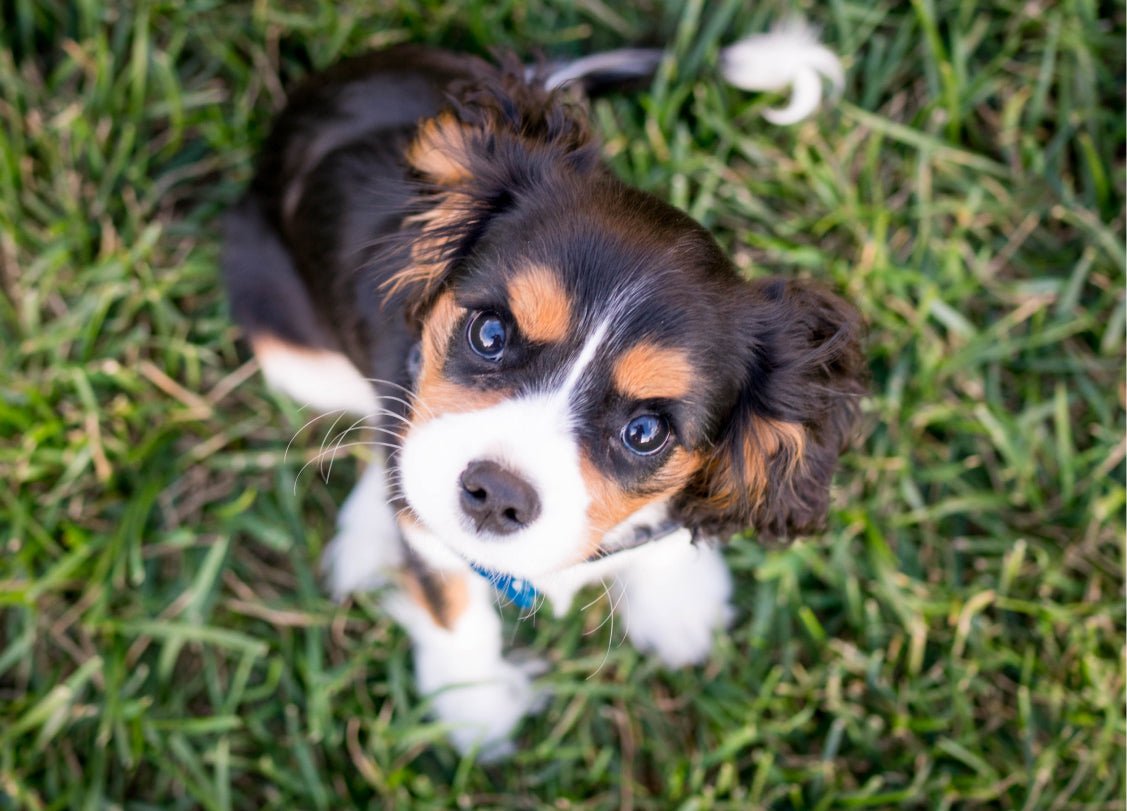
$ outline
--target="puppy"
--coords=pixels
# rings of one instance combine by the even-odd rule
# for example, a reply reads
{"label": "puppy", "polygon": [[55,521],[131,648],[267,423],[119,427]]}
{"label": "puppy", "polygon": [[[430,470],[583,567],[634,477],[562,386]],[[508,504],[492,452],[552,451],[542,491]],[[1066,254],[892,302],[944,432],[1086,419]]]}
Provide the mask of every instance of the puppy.
{"label": "puppy", "polygon": [[[654,53],[627,51],[560,66],[547,76],[504,59],[501,65],[429,48],[399,47],[344,61],[297,86],[267,139],[247,194],[227,218],[223,270],[233,312],[271,385],[315,409],[357,413],[386,455],[370,466],[340,511],[338,534],[325,551],[324,570],[333,596],[385,585],[387,608],[412,637],[418,685],[458,748],[503,756],[516,723],[536,704],[529,669],[503,658],[497,600],[532,610],[547,597],[561,613],[582,584],[606,577],[632,642],[676,667],[701,661],[729,617],[729,576],[719,553],[707,544],[751,528],[759,540],[813,533],[825,519],[832,473],[854,425],[863,374],[859,319],[851,306],[815,284],[779,279],[743,280],[706,230],[677,209],[616,179],[602,162],[584,110],[554,86],[646,75],[659,63]],[[771,113],[783,122],[817,104],[822,74],[840,80],[835,58],[799,28],[725,53],[725,73],[749,88],[795,83],[791,107]]]}

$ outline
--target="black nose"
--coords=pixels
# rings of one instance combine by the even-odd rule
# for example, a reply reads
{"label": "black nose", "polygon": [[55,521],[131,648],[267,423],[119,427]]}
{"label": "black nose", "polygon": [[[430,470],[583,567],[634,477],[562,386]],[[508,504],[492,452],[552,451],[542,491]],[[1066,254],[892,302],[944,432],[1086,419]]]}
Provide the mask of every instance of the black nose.
{"label": "black nose", "polygon": [[485,531],[500,535],[510,534],[524,528],[538,517],[540,510],[540,502],[536,491],[528,482],[492,461],[478,460],[470,463],[460,476],[462,509],[473,522],[479,532]]}

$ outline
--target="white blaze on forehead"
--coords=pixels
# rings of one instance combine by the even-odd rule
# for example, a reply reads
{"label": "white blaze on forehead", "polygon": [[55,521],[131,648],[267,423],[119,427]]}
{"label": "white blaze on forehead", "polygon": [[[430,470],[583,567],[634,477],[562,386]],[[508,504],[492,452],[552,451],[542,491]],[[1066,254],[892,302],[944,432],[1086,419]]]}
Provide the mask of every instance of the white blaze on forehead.
{"label": "white blaze on forehead", "polygon": [[570,398],[586,370],[594,360],[609,330],[611,318],[609,315],[601,321],[592,334],[588,337],[570,368],[562,386],[558,390],[556,396],[566,403]]}
{"label": "white blaze on forehead", "polygon": [[579,352],[569,366],[563,383],[551,393],[553,398],[566,407],[579,387],[585,374],[600,353],[610,342],[612,328],[616,319],[630,310],[637,301],[640,290],[636,285],[620,290],[612,296],[609,304],[603,311],[602,316],[594,329],[585,340]]}
{"label": "white blaze on forehead", "polygon": [[[444,414],[411,429],[404,443],[400,463],[405,499],[432,536],[425,542],[406,536],[421,554],[441,564],[442,551],[436,544],[451,550],[463,559],[500,572],[527,577],[536,577],[575,563],[584,556],[590,540],[587,514],[590,498],[580,465],[580,453],[569,405],[595,360],[608,344],[614,317],[622,312],[622,296],[609,309],[555,381],[563,381],[541,393],[508,399],[494,406],[469,412]],[[475,460],[494,460],[531,483],[542,504],[539,518],[521,531],[505,536],[479,535],[461,508],[461,473]]]}

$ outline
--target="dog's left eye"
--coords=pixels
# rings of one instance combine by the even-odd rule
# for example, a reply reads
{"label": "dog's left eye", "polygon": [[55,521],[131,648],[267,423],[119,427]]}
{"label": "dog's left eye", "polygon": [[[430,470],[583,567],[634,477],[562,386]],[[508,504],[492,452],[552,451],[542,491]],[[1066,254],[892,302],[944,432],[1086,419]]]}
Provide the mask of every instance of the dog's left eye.
{"label": "dog's left eye", "polygon": [[505,324],[497,314],[489,311],[483,311],[475,314],[470,320],[467,331],[467,340],[472,350],[482,358],[492,361],[498,361],[503,355],[507,340],[507,332]]}
{"label": "dog's left eye", "polygon": [[664,447],[670,434],[669,424],[663,417],[652,414],[645,414],[634,418],[627,423],[622,432],[622,440],[629,450],[639,455],[648,456],[658,452]]}

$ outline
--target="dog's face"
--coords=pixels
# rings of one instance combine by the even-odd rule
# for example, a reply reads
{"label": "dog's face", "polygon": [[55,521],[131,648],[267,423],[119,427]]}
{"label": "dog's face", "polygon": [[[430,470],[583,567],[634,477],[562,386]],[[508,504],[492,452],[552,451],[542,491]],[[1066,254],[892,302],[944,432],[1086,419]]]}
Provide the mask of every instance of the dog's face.
{"label": "dog's face", "polygon": [[415,223],[412,265],[398,279],[418,317],[422,349],[415,404],[399,460],[403,493],[412,517],[452,551],[477,565],[526,577],[538,577],[600,554],[606,532],[655,502],[691,528],[720,536],[752,525],[772,536],[813,529],[824,516],[833,466],[852,425],[856,394],[861,390],[857,324],[850,307],[817,289],[778,282],[748,283],[740,279],[708,233],[679,211],[614,179],[598,164],[581,118],[523,84],[496,87],[486,99],[424,125],[409,157],[433,190]]}

